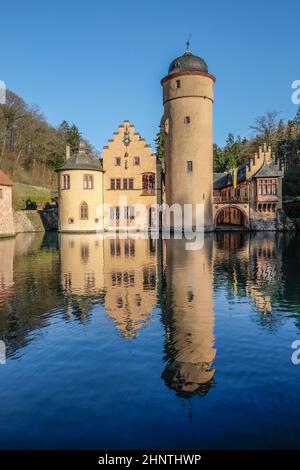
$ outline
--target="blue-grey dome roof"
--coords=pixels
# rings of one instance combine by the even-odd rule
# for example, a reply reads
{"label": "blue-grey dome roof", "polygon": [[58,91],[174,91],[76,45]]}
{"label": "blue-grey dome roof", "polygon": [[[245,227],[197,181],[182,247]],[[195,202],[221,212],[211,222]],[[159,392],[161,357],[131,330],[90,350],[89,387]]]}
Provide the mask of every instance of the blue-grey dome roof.
{"label": "blue-grey dome roof", "polygon": [[98,157],[90,154],[84,143],[81,140],[78,151],[71,156],[59,170],[86,170],[99,171],[103,171],[101,163]]}
{"label": "blue-grey dome roof", "polygon": [[208,67],[205,61],[201,58],[192,54],[188,49],[183,55],[173,60],[169,68],[168,73],[169,74],[180,72],[191,71],[198,71],[208,73]]}

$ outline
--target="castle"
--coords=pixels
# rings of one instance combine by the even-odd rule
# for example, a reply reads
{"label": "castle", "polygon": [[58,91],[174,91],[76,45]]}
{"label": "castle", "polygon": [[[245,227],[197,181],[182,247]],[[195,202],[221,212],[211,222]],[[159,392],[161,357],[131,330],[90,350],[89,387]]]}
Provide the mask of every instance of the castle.
{"label": "castle", "polygon": [[[230,227],[253,230],[277,230],[279,226],[279,216],[282,211],[282,173],[270,149],[264,145],[250,162],[226,174],[213,174],[213,110],[215,77],[208,72],[208,66],[202,58],[193,55],[188,48],[183,55],[172,61],[167,74],[162,80],[164,115],[164,162],[158,162],[155,154],[129,121],[124,121],[103,149],[102,160],[90,155],[82,141],[77,152],[71,156],[68,148],[65,165],[58,170],[59,210],[59,232],[91,232],[130,228],[141,231],[157,228],[163,223],[175,228],[178,221],[172,213],[167,222],[159,218],[158,210],[155,205],[164,203],[170,207],[177,204],[183,211],[187,204],[192,207],[191,228],[196,228],[197,204],[204,208],[204,231],[211,231]],[[109,214],[104,214],[104,206],[108,206]],[[141,217],[138,208],[145,208]]]}

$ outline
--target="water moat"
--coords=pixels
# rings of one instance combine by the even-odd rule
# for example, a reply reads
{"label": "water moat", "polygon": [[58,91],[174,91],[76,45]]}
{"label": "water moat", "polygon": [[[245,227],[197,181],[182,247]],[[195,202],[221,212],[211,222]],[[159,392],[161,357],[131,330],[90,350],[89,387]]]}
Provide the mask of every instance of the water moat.
{"label": "water moat", "polygon": [[184,240],[111,239],[88,234],[20,234],[15,238],[0,240],[0,338],[6,346],[6,364],[0,364],[0,448],[107,448],[167,449],[186,448],[298,448],[300,440],[300,367],[292,363],[292,343],[300,337],[300,233],[270,233],[221,232],[205,235],[204,249],[197,251],[185,251]]}

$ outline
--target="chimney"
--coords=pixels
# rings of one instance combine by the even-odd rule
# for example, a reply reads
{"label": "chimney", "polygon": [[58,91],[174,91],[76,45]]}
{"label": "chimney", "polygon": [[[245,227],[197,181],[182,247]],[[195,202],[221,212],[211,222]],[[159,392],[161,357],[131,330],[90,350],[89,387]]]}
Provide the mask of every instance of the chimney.
{"label": "chimney", "polygon": [[66,144],[66,162],[70,157],[71,152],[70,145],[68,144]]}

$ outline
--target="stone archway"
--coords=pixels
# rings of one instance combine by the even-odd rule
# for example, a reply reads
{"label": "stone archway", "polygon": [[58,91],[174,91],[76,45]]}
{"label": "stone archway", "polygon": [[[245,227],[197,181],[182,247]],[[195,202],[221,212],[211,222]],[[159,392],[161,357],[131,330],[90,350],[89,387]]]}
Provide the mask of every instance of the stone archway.
{"label": "stone archway", "polygon": [[235,227],[248,228],[248,217],[245,211],[238,206],[234,205],[225,205],[219,209],[215,215],[214,221],[215,227],[222,226]]}

